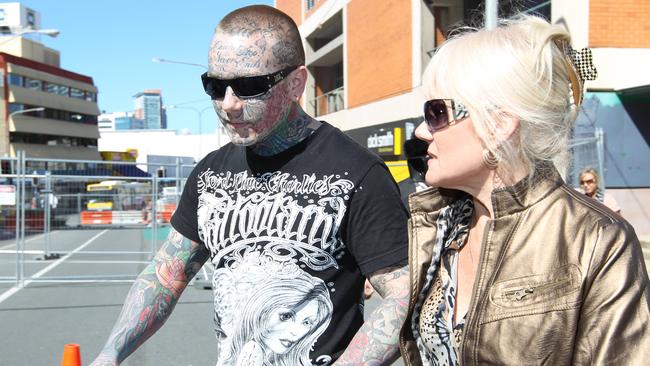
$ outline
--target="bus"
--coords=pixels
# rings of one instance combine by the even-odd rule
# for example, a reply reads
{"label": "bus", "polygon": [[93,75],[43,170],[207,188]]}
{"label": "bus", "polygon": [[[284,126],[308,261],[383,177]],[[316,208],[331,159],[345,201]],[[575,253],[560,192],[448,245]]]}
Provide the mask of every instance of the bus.
{"label": "bus", "polygon": [[86,188],[87,195],[86,210],[80,213],[80,221],[81,225],[109,225],[140,224],[144,223],[148,204],[151,200],[151,182],[133,182],[113,180],[96,183],[88,184]]}
{"label": "bus", "polygon": [[86,206],[87,210],[92,211],[118,211],[141,210],[146,207],[146,202],[151,196],[151,184],[148,182],[132,182],[112,180],[110,181],[103,181],[98,183],[88,184],[86,188],[88,200]]}

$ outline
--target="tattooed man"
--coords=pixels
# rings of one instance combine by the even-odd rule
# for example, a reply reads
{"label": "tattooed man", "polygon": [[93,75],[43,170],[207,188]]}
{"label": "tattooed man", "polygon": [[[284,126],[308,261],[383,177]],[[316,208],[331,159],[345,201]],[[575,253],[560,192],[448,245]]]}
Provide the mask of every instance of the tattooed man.
{"label": "tattooed man", "polygon": [[[232,142],[200,160],[186,183],[179,206],[171,221],[173,230],[160,252],[136,280],[108,341],[93,365],[117,365],[165,323],[187,284],[208,259],[213,265],[214,314],[218,365],[287,365],[388,365],[398,358],[398,331],[404,320],[408,291],[406,211],[401,202],[399,192],[383,162],[326,122],[315,120],[304,112],[299,103],[307,80],[304,51],[297,26],[290,17],[269,6],[249,6],[230,13],[217,25],[209,52],[209,70],[202,77],[203,86]],[[366,276],[382,299],[381,305],[364,321],[363,315],[364,283]]]}

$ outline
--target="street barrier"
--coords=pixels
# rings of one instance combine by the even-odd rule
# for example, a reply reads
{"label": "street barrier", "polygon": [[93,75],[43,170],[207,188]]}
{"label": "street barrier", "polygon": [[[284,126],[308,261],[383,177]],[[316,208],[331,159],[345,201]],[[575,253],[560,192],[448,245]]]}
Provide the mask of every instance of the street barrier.
{"label": "street barrier", "polygon": [[[151,258],[161,245],[172,215],[176,208],[187,177],[193,168],[193,164],[183,164],[181,158],[169,159],[173,163],[153,164],[130,162],[46,159],[25,157],[23,151],[18,151],[15,157],[0,157],[0,266],[0,282],[13,282],[21,284],[27,281],[58,282],[79,282],[112,280],[108,275],[78,276],[35,276],[36,271],[29,268],[45,260],[57,259],[71,253],[70,245],[58,238],[67,232],[74,233],[89,230],[138,230],[142,232],[139,241],[126,250],[122,248],[98,253],[111,257],[111,263],[132,263],[145,255]],[[16,263],[12,273],[8,273],[6,263]],[[80,255],[93,253],[87,249],[74,254]],[[135,278],[133,272],[118,278]],[[83,258],[87,263],[93,260]]]}

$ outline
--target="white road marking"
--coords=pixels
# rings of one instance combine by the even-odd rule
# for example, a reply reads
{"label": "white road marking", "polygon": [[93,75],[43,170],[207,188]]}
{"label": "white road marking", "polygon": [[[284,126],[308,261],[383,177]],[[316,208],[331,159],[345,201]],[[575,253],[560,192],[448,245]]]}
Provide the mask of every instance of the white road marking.
{"label": "white road marking", "polygon": [[26,287],[36,279],[39,278],[56,267],[74,254],[82,250],[98,238],[109,230],[106,229],[91,238],[69,253],[69,255],[62,257],[40,271],[33,275],[31,280],[24,281],[24,286],[15,285],[11,288],[0,295],[0,304],[9,298],[20,290]]}

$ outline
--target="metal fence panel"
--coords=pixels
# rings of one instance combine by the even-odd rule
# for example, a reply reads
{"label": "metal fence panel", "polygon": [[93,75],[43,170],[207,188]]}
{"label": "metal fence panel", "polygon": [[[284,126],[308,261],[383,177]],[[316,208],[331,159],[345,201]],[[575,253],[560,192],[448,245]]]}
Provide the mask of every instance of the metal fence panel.
{"label": "metal fence panel", "polygon": [[[23,152],[18,152],[17,158],[0,158],[0,264],[0,282],[22,282],[27,281],[62,282],[132,280],[134,276],[132,271],[127,271],[117,279],[101,273],[101,264],[127,264],[150,259],[164,240],[169,229],[169,220],[178,203],[187,175],[194,165],[181,164],[180,157],[175,164],[155,164],[155,166],[126,162],[39,159],[25,158]],[[86,264],[98,264],[96,273],[89,275],[66,273],[55,276],[38,274],[45,261],[55,260],[74,253],[76,258],[87,256]],[[92,238],[95,232],[118,232],[122,230],[114,246],[97,248],[73,245],[82,243],[84,238]],[[121,242],[120,236],[129,237],[130,243]],[[163,174],[148,174],[148,170]],[[10,271],[9,263],[16,263]]]}

